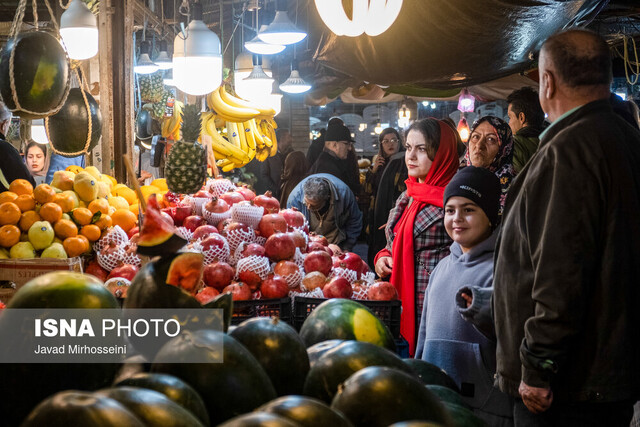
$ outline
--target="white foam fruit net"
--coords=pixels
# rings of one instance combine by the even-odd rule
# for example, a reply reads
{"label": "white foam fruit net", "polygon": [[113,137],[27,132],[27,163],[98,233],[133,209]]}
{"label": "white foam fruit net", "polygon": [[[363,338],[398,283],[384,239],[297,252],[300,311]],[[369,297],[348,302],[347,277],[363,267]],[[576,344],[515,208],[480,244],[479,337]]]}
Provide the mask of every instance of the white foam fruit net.
{"label": "white foam fruit net", "polygon": [[193,197],[191,199],[194,212],[195,215],[203,216],[204,206],[211,199],[207,198],[203,198],[199,197],[197,198]]}
{"label": "white foam fruit net", "polygon": [[123,259],[123,263],[133,265],[137,267],[141,267],[141,259],[136,252],[137,245],[133,244],[129,244],[123,248],[125,252]]}
{"label": "white foam fruit net", "polygon": [[289,292],[289,296],[293,299],[296,297],[300,297],[321,298],[325,298],[323,292],[321,288],[317,288],[310,292],[301,292],[291,291]]}
{"label": "white foam fruit net", "polygon": [[355,287],[351,298],[355,300],[367,300],[368,298],[368,291],[370,284],[369,284],[365,282],[361,282],[357,289]]}
{"label": "white foam fruit net", "polygon": [[178,236],[188,241],[190,241],[193,236],[193,232],[184,227],[178,227],[175,232]]}
{"label": "white foam fruit net", "polygon": [[376,276],[374,272],[369,271],[361,275],[361,280],[362,280],[368,284],[368,286],[371,286],[375,281]]}
{"label": "white foam fruit net", "polygon": [[226,237],[229,243],[230,248],[233,252],[243,242],[251,243],[255,242],[255,238],[256,236],[253,228],[248,231],[238,229],[236,230],[230,230],[226,231]]}
{"label": "white foam fruit net", "polygon": [[214,213],[209,211],[205,209],[203,209],[202,215],[205,219],[210,225],[217,226],[219,222],[223,220],[231,217],[231,211],[229,210],[225,212],[221,213]]}
{"label": "white foam fruit net", "polygon": [[206,249],[206,250],[202,248],[201,239],[194,242],[192,246],[191,251],[200,252],[204,255],[204,265],[213,263],[216,259],[220,261],[227,262],[229,259],[230,254],[230,250],[229,245],[226,238],[222,247],[213,246]]}
{"label": "white foam fruit net", "polygon": [[101,267],[110,272],[112,270],[122,264],[126,254],[123,248],[119,246],[108,246],[103,248],[97,252],[97,260]]}
{"label": "white foam fruit net", "polygon": [[239,260],[243,258],[242,252],[248,244],[253,242],[241,242],[233,252],[229,258],[229,264],[234,265],[236,265]]}
{"label": "white foam fruit net", "polygon": [[120,226],[116,225],[111,228],[101,239],[94,243],[94,250],[98,252],[105,248],[109,246],[113,243],[117,246],[122,246],[129,242],[129,239],[126,233]]}
{"label": "white foam fruit net", "polygon": [[206,185],[206,190],[211,193],[215,198],[228,191],[236,188],[234,184],[230,181],[226,179],[208,179]]}
{"label": "white foam fruit net", "polygon": [[254,242],[259,244],[264,247],[265,243],[266,245],[267,238],[264,238],[266,237],[256,235],[254,239]]}
{"label": "white foam fruit net", "polygon": [[293,289],[298,287],[301,283],[303,276],[304,278],[304,273],[302,269],[298,267],[298,270],[294,273],[282,276],[284,278],[288,285],[289,289]]}
{"label": "white foam fruit net", "polygon": [[358,279],[357,274],[357,272],[352,270],[339,267],[333,267],[332,270],[330,277],[342,277],[348,280],[350,284],[352,284]]}
{"label": "white foam fruit net", "polygon": [[265,280],[268,276],[271,271],[271,266],[268,258],[266,257],[253,255],[248,257],[243,258],[238,261],[236,267],[236,279],[238,278],[239,274],[245,271],[252,271],[260,276],[261,280]]}
{"label": "white foam fruit net", "polygon": [[299,248],[295,248],[295,253],[293,258],[293,262],[297,264],[300,268],[304,268],[304,261],[306,257],[306,255],[301,252]]}
{"label": "white foam fruit net", "polygon": [[260,222],[264,213],[264,207],[247,204],[241,204],[237,203],[231,206],[231,216],[232,220],[241,223],[246,224],[255,229],[258,228],[258,225]]}

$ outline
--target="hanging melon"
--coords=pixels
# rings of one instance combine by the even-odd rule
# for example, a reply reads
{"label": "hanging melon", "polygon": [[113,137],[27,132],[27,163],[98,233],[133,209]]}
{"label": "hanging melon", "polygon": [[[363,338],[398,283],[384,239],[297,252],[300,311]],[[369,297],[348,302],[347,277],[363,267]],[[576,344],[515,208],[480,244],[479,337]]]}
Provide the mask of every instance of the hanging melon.
{"label": "hanging melon", "polygon": [[102,128],[102,119],[99,106],[91,94],[78,88],[72,88],[62,109],[56,114],[45,119],[45,123],[49,140],[55,153],[68,157],[74,157],[88,152],[96,146],[101,136]]}
{"label": "hanging melon", "polygon": [[69,61],[61,44],[54,36],[48,33],[39,31],[20,33],[15,39],[10,38],[0,53],[0,93],[6,105],[14,114],[27,119],[43,118],[58,111],[65,101],[69,90],[69,76],[70,68]]}

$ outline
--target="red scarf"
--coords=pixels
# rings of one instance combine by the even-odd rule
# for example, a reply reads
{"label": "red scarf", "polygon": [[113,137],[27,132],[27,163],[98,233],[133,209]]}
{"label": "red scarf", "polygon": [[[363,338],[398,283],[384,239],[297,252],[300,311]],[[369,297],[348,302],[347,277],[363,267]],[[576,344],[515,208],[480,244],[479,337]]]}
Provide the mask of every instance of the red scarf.
{"label": "red scarf", "polygon": [[414,224],[417,214],[428,205],[443,207],[444,190],[446,186],[458,170],[457,141],[451,128],[440,120],[441,137],[438,150],[424,182],[420,184],[414,177],[409,177],[405,182],[407,186],[407,195],[413,198],[413,202],[406,208],[394,229],[395,236],[392,247],[393,268],[390,282],[397,288],[402,303],[401,326],[401,334],[409,343],[411,357],[415,354],[416,341],[415,318],[415,300],[416,288],[415,281],[414,234]]}

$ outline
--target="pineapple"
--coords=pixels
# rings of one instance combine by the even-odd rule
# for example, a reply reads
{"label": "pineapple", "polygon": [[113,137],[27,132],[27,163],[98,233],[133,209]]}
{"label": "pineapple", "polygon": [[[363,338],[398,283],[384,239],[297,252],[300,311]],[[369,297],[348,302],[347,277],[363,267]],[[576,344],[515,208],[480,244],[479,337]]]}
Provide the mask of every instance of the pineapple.
{"label": "pineapple", "polygon": [[206,177],[207,165],[207,157],[205,148],[197,141],[201,131],[201,120],[199,108],[195,105],[186,105],[183,110],[182,129],[182,141],[174,143],[168,157],[165,169],[165,175],[169,190],[175,193],[190,194],[197,192],[201,187]]}
{"label": "pineapple", "polygon": [[140,95],[143,102],[148,102],[153,103],[161,101],[164,93],[164,87],[162,71],[157,71],[156,73],[143,75],[139,75],[138,80],[140,87]]}

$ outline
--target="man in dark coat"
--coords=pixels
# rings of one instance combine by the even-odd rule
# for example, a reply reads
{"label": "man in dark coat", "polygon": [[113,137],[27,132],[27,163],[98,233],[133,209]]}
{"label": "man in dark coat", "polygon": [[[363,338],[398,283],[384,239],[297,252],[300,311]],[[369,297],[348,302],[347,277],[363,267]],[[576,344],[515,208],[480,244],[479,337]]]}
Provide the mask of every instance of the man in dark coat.
{"label": "man in dark coat", "polygon": [[260,179],[261,179],[266,189],[272,192],[273,196],[279,199],[280,195],[280,191],[281,177],[285,160],[288,154],[293,151],[292,144],[292,137],[290,131],[284,128],[278,128],[276,132],[276,137],[278,144],[278,149],[275,155],[267,158],[262,164]]}
{"label": "man in dark coat", "polygon": [[7,141],[5,136],[11,124],[11,113],[4,104],[0,100],[0,193],[8,190],[10,183],[17,179],[25,179],[35,186],[35,182],[18,151]]}
{"label": "man in dark coat", "polygon": [[528,86],[514,91],[507,97],[509,124],[513,134],[514,143],[513,166],[516,172],[519,173],[527,162],[536,151],[539,143],[539,135],[542,131],[542,127],[544,120],[544,113],[540,105],[537,92]]}
{"label": "man in dark coat", "polygon": [[614,112],[609,101],[609,87],[612,77],[610,53],[606,42],[594,32],[574,29],[552,36],[543,44],[539,59],[540,101],[552,124],[540,135],[540,147],[513,182],[504,211],[503,224],[496,248],[493,303],[497,339],[497,383],[502,390],[518,398],[514,416],[516,425],[555,426],[628,426],[633,414],[633,405],[640,397],[640,312],[638,308],[640,268],[640,133]]}
{"label": "man in dark coat", "polygon": [[[322,129],[320,132],[320,136],[315,139],[311,142],[310,146],[307,152],[307,162],[312,166],[323,151],[325,146],[325,135],[326,129]],[[328,120],[327,126],[338,124],[345,124],[339,117],[333,117]]]}

